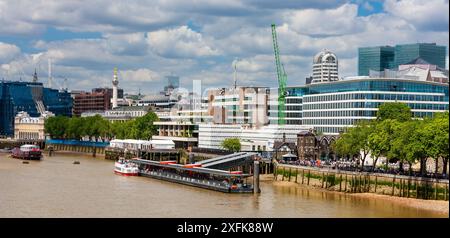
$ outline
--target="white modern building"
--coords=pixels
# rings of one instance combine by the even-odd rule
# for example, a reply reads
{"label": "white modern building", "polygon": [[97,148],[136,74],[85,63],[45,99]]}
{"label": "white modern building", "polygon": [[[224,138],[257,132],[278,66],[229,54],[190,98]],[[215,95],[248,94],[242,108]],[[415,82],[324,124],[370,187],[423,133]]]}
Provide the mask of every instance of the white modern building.
{"label": "white modern building", "polygon": [[213,117],[212,121],[216,124],[242,124],[251,125],[257,128],[268,123],[267,115],[268,95],[268,88],[264,87],[239,87],[237,88],[228,88],[230,89],[223,88],[208,91],[208,114]]}
{"label": "white modern building", "polygon": [[338,79],[338,60],[336,55],[330,51],[326,49],[315,55],[313,59],[313,66],[312,83],[326,82],[337,81]]}
{"label": "white modern building", "polygon": [[296,143],[297,139],[297,134],[302,131],[306,131],[310,129],[309,127],[294,125],[269,125],[258,128],[245,126],[246,125],[232,124],[200,124],[198,129],[199,133],[199,137],[198,148],[223,149],[221,143],[228,138],[238,138],[241,142],[241,151],[273,151],[275,141],[282,141],[284,135],[286,142]]}
{"label": "white modern building", "polygon": [[[307,127],[313,127],[316,131],[331,135],[337,135],[347,127],[352,127],[358,120],[375,120],[379,105],[388,102],[401,102],[407,104],[411,109],[412,113],[412,117],[417,118],[432,117],[433,113],[449,110],[449,83],[444,83],[424,80],[399,78],[372,78],[365,76],[354,77],[332,82],[327,82],[298,86],[293,86],[287,87],[286,108],[285,112],[287,124],[301,125]],[[277,124],[278,114],[276,96],[270,99],[271,110],[269,112],[270,124]],[[273,91],[279,90],[274,87]]]}

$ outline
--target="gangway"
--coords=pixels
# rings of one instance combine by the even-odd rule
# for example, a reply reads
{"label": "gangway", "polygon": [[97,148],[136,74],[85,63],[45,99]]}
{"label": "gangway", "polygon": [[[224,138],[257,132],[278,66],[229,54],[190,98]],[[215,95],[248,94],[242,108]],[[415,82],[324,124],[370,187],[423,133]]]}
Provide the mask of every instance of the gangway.
{"label": "gangway", "polygon": [[249,165],[253,163],[253,157],[259,153],[251,152],[242,152],[240,153],[235,153],[226,157],[224,156],[218,159],[213,161],[211,160],[208,162],[203,161],[202,167],[204,168],[225,169],[229,169],[229,168],[241,165],[249,164]]}
{"label": "gangway", "polygon": [[206,164],[218,161],[232,157],[233,157],[245,154],[247,152],[237,152],[239,153],[235,153],[226,155],[213,158],[200,161],[199,161],[194,164],[202,165],[203,168],[205,164]]}

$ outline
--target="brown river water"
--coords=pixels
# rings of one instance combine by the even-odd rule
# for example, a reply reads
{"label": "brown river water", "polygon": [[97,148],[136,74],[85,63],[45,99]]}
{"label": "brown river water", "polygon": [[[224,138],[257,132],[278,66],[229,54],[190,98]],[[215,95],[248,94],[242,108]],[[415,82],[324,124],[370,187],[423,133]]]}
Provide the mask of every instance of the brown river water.
{"label": "brown river water", "polygon": [[[52,157],[45,156],[42,161],[32,161],[28,164],[22,164],[21,160],[9,158],[7,154],[0,153],[0,217],[166,217],[170,218],[181,217],[366,217],[440,217],[441,215],[428,211],[399,205],[390,202],[367,198],[359,198],[344,194],[306,189],[299,186],[284,186],[274,185],[269,181],[261,181],[262,194],[229,194],[142,177],[125,177],[113,174],[113,161],[81,155],[58,154]],[[76,160],[80,161],[79,166],[72,163]]]}

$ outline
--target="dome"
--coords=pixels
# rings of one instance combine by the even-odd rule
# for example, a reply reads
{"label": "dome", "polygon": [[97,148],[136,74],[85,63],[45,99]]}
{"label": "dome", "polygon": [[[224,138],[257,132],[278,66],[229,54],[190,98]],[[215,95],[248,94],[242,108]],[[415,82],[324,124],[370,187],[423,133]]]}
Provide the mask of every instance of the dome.
{"label": "dome", "polygon": [[337,56],[333,53],[330,51],[326,49],[323,50],[314,56],[313,61],[314,64],[325,63],[325,62],[332,63],[337,63]]}

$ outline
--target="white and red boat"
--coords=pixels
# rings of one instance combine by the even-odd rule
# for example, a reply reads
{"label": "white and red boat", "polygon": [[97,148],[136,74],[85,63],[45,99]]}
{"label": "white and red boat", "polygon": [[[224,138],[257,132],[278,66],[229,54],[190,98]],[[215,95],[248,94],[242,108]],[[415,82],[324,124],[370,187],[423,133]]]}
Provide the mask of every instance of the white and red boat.
{"label": "white and red boat", "polygon": [[130,162],[124,159],[119,159],[119,160],[115,162],[115,166],[114,171],[117,175],[118,174],[125,176],[138,176],[139,170],[137,164]]}
{"label": "white and red boat", "polygon": [[40,160],[42,156],[42,151],[41,151],[39,146],[37,145],[25,144],[27,145],[23,145],[19,147],[21,148],[15,148],[11,151],[12,153],[12,157],[26,160]]}

